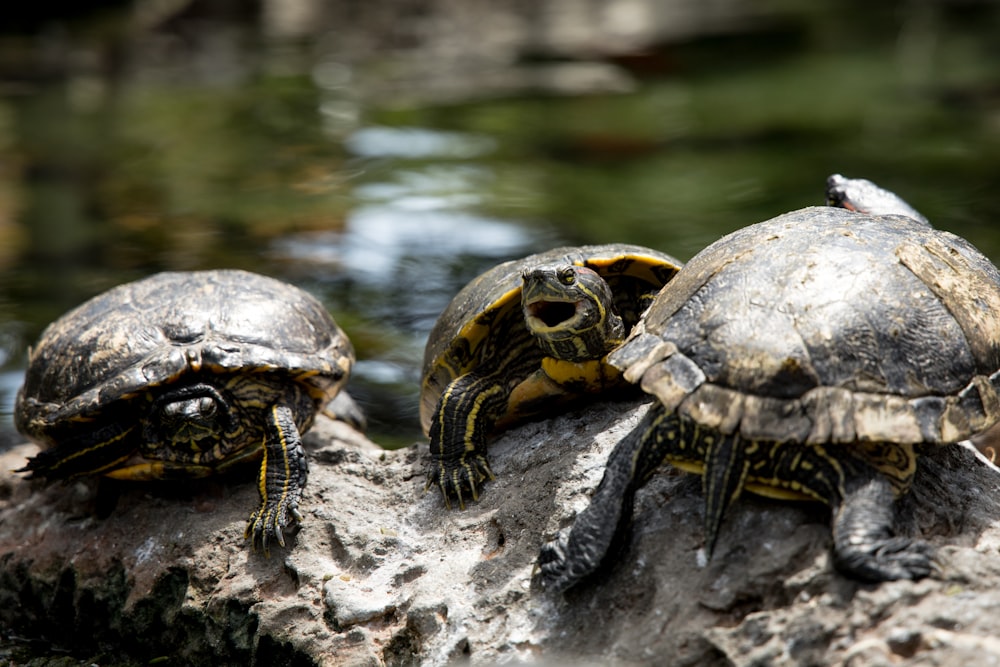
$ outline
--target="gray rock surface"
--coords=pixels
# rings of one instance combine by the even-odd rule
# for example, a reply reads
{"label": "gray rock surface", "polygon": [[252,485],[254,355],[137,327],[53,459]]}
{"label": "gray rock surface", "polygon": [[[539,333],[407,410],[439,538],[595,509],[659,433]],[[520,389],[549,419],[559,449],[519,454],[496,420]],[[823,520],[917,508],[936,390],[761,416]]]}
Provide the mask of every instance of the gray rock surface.
{"label": "gray rock surface", "polygon": [[346,665],[542,664],[693,665],[979,665],[1000,664],[995,618],[1000,614],[1000,475],[960,447],[939,448],[924,457],[914,493],[898,508],[904,524],[939,546],[941,573],[934,579],[863,586],[830,571],[828,512],[819,506],[744,497],[729,512],[712,562],[703,563],[699,478],[666,469],[640,492],[632,540],[606,574],[560,599],[532,590],[529,579],[539,547],[586,505],[610,450],[646,410],[638,403],[602,404],[508,431],[490,447],[497,480],[465,511],[447,511],[436,492],[423,493],[426,444],[386,453],[342,423],[321,420],[306,439],[312,460],[300,531],[267,557],[249,550],[243,539],[244,523],[257,498],[252,475],[196,483],[148,485],[86,481],[46,486],[9,473],[34,451],[28,444],[6,452],[0,462],[0,660],[25,654],[62,655],[103,664],[138,664],[169,656],[171,664]]}

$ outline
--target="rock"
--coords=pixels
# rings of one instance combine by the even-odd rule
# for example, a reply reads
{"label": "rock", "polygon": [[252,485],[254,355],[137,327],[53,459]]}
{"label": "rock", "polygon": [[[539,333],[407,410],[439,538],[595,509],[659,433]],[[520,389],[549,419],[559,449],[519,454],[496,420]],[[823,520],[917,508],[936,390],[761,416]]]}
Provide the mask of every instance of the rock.
{"label": "rock", "polygon": [[[599,580],[556,598],[530,588],[530,577],[539,548],[586,506],[611,447],[637,422],[646,406],[636,403],[609,403],[510,430],[490,446],[496,479],[466,511],[447,511],[436,491],[424,493],[425,445],[385,452],[344,424],[322,419],[305,438],[312,458],[301,529],[268,556],[250,551],[243,538],[244,523],[257,498],[252,469],[217,480],[153,485],[85,481],[45,486],[5,471],[0,478],[0,656],[72,655],[79,664],[145,663],[163,657],[191,665],[444,665],[460,659],[479,665],[521,661],[551,664],[690,665],[887,665],[913,659],[923,665],[1000,664],[994,621],[1000,608],[1000,476],[963,447],[933,448],[923,459],[914,492],[898,506],[904,525],[938,545],[942,571],[933,579],[864,586],[830,570],[828,511],[818,506],[744,497],[730,509],[712,561],[703,563],[700,479],[665,468],[638,494],[636,520],[629,544]],[[2,471],[17,469],[34,449],[25,444],[3,454]]]}

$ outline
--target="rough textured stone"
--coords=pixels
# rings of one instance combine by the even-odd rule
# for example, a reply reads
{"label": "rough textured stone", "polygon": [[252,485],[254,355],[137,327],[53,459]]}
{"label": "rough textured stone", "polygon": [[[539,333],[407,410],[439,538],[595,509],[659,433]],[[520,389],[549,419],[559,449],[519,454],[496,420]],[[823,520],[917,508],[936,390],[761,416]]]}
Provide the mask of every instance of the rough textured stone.
{"label": "rough textured stone", "polygon": [[940,546],[941,573],[934,579],[864,586],[841,577],[830,569],[828,511],[818,506],[744,497],[730,509],[713,559],[705,565],[702,549],[702,502],[698,478],[666,469],[639,493],[631,542],[600,580],[557,599],[530,588],[530,576],[539,547],[586,505],[611,447],[637,422],[645,406],[628,403],[601,405],[509,431],[490,447],[497,480],[465,511],[446,511],[436,491],[424,493],[425,445],[386,453],[343,424],[322,420],[306,438],[312,461],[302,529],[267,557],[249,550],[243,539],[244,522],[257,497],[252,472],[197,483],[148,485],[88,481],[46,486],[10,474],[34,449],[26,444],[5,453],[0,465],[0,619],[5,655],[24,653],[62,655],[109,664],[143,663],[166,655],[186,664],[333,665],[441,665],[466,659],[473,664],[543,660],[546,664],[691,665],[890,665],[906,659],[922,665],[1000,664],[994,621],[1000,611],[1000,477],[963,448],[937,448],[923,459],[914,494],[898,507],[903,524]]}

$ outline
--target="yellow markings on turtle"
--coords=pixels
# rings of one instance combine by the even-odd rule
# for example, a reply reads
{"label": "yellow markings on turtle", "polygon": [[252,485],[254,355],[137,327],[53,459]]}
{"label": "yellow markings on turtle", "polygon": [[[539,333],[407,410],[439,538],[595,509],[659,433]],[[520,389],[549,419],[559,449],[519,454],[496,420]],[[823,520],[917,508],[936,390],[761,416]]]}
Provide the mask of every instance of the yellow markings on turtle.
{"label": "yellow markings on turtle", "polygon": [[[596,293],[583,283],[579,283],[579,288],[590,298],[591,302],[597,306],[599,314],[598,324],[602,324],[606,321],[608,316],[607,307],[608,304]],[[609,343],[613,342],[615,346],[621,344],[622,340],[616,340],[614,341],[609,341]],[[578,346],[582,344],[579,342]]]}
{"label": "yellow markings on turtle", "polygon": [[[270,425],[274,430],[273,434],[265,435],[265,439],[270,436],[276,437],[280,445],[282,471],[278,502],[272,502],[268,490],[268,477],[267,472],[271,464],[269,449],[266,442],[262,443],[263,458],[258,479],[258,489],[261,499],[261,506],[252,516],[245,529],[244,538],[249,538],[254,532],[255,526],[262,523],[265,527],[276,524],[274,513],[283,506],[289,495],[289,489],[292,481],[291,477],[291,467],[288,454],[288,439],[278,414],[279,406],[275,405],[271,407]],[[276,527],[275,536],[280,546],[285,547],[284,540],[280,530]],[[265,537],[265,556],[268,553]]]}
{"label": "yellow markings on turtle", "polygon": [[581,362],[564,361],[546,356],[541,363],[542,370],[548,377],[560,385],[571,385],[575,387],[581,387],[583,391],[592,392],[599,392],[617,379],[621,372],[600,360],[593,360]]}
{"label": "yellow markings on turtle", "polygon": [[186,477],[195,478],[206,477],[215,473],[215,469],[209,466],[190,464],[173,464],[162,461],[145,461],[140,463],[109,471],[104,475],[110,478],[121,480],[136,481],[144,481],[165,479],[173,473],[181,473]]}
{"label": "yellow markings on turtle", "polygon": [[474,437],[476,421],[485,401],[494,396],[502,394],[504,390],[502,386],[497,384],[491,384],[479,391],[475,392],[473,402],[473,407],[469,412],[465,422],[464,437],[465,448],[466,452],[475,451],[476,447]]}
{"label": "yellow markings on turtle", "polygon": [[[89,423],[94,421],[94,418],[90,416],[82,415],[79,414],[71,416],[68,421],[75,423]],[[36,420],[32,420],[32,424],[40,424],[44,426],[46,422],[43,420],[34,419]]]}
{"label": "yellow markings on turtle", "polygon": [[[719,460],[717,452],[715,465],[721,465],[715,471],[716,479],[709,485],[715,489],[706,489],[706,497],[714,491],[719,496],[713,505],[726,502],[721,488],[727,487],[736,492],[730,501],[740,494],[734,485],[757,495],[781,500],[833,502],[838,493],[843,496],[845,471],[840,461],[819,445],[803,446],[791,443],[739,439],[732,445],[742,449],[742,457],[749,466],[742,474],[742,482],[730,477],[741,472],[725,463],[726,455]],[[670,443],[664,460],[679,470],[704,477],[707,469],[706,460],[712,456],[712,449],[718,441],[737,436],[719,433],[682,419],[660,426],[661,418],[654,427],[658,442]],[[894,485],[908,483],[916,464],[911,446],[892,443],[857,443],[862,456],[890,478]],[[718,511],[718,507],[708,507],[707,511]]]}
{"label": "yellow markings on turtle", "polygon": [[745,484],[745,489],[757,495],[778,500],[801,501],[823,501],[824,499],[814,494],[806,492],[804,488],[799,485],[795,485],[788,487],[782,487],[776,486],[772,483],[760,483],[748,480]]}
{"label": "yellow markings on turtle", "polygon": [[454,384],[447,386],[438,403],[439,409],[436,418],[437,423],[444,425],[448,423],[448,415],[450,414],[455,388]]}
{"label": "yellow markings on turtle", "polygon": [[[642,254],[638,248],[634,251],[629,251],[627,255],[618,255],[611,257],[597,259],[593,258],[574,263],[593,269],[603,276],[628,276],[636,279],[640,279],[650,284],[663,284],[663,277],[658,271],[664,264],[664,258],[659,256]],[[673,273],[677,272],[677,268],[673,266]]]}
{"label": "yellow markings on turtle", "polygon": [[[51,470],[57,470],[73,460],[86,456],[125,439],[135,430],[135,425],[108,439],[87,447],[82,448],[67,455],[52,463]],[[96,468],[92,468],[78,474],[91,474],[100,473],[119,464],[128,458],[127,454]]]}
{"label": "yellow markings on turtle", "polygon": [[268,406],[273,405],[273,396],[261,396],[257,397],[245,396],[240,396],[240,406],[261,409],[267,409]]}
{"label": "yellow markings on turtle", "polygon": [[704,463],[699,461],[694,461],[683,459],[676,459],[671,457],[667,459],[673,466],[683,471],[693,473],[700,475],[704,473]]}
{"label": "yellow markings on turtle", "polygon": [[[268,450],[264,442],[261,448],[263,453],[262,460],[258,477],[258,490],[262,501],[261,506],[261,512],[267,505],[268,497],[266,481],[268,480],[266,474],[269,462]],[[259,518],[256,512],[251,523],[255,523]],[[247,536],[249,536],[250,526],[247,527]]]}
{"label": "yellow markings on turtle", "polygon": [[201,452],[198,455],[194,457],[195,462],[199,464],[206,461],[219,461],[225,458],[226,454],[223,441],[218,441],[214,447],[207,451]]}
{"label": "yellow markings on turtle", "polygon": [[[467,343],[474,342],[480,343],[488,337],[495,322],[505,317],[507,311],[520,307],[521,286],[519,284],[494,300],[493,304],[477,316],[469,319],[463,327],[455,334],[452,345],[446,349],[444,354],[448,354],[454,346],[463,341]],[[479,356],[473,348],[468,355],[462,355],[464,362],[454,369],[454,377],[464,374],[479,364]],[[434,365],[442,364],[443,358],[435,359]]]}
{"label": "yellow markings on turtle", "polygon": [[908,443],[869,442],[861,442],[856,444],[856,450],[861,456],[865,460],[888,478],[893,487],[894,493],[898,497],[906,493],[916,472],[917,464],[914,444]]}
{"label": "yellow markings on turtle", "polygon": [[166,467],[163,462],[146,462],[113,470],[106,473],[107,477],[120,480],[141,481],[161,479],[165,476]]}
{"label": "yellow markings on turtle", "polygon": [[[306,391],[312,400],[318,402],[326,402],[333,392],[331,390],[322,388],[311,384],[306,384]],[[335,386],[340,387],[339,383]]]}

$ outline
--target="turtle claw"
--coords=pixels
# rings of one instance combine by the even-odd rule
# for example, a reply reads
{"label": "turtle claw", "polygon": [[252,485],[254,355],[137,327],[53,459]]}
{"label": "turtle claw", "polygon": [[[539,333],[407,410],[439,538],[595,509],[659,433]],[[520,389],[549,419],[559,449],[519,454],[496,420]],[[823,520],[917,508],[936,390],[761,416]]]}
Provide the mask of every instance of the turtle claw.
{"label": "turtle claw", "polygon": [[269,542],[273,540],[281,547],[285,548],[284,529],[302,522],[302,516],[298,510],[296,501],[290,499],[285,507],[280,507],[276,502],[274,507],[263,506],[253,513],[248,521],[244,535],[245,539],[251,539],[252,546],[255,551],[260,548],[266,557],[269,557]]}
{"label": "turtle claw", "polygon": [[292,499],[284,507],[280,507],[276,502],[274,507],[264,505],[252,514],[245,529],[244,538],[250,539],[254,551],[262,550],[266,558],[270,556],[269,549],[269,542],[273,540],[283,548],[286,546],[283,529],[301,522],[302,517],[297,508],[297,503]]}
{"label": "turtle claw", "polygon": [[833,519],[833,557],[836,568],[847,575],[863,580],[873,582],[903,579],[918,579],[928,576],[935,571],[934,550],[931,544],[892,534],[893,506],[893,490],[887,479],[880,474],[855,484],[848,492]]}
{"label": "turtle claw", "polygon": [[533,581],[540,589],[557,594],[564,593],[590,577],[602,567],[611,545],[607,540],[613,539],[610,531],[597,531],[606,533],[603,538],[591,533],[592,523],[586,517],[581,524],[561,533],[556,539],[542,546],[536,564]]}
{"label": "turtle claw", "polygon": [[904,537],[890,537],[861,544],[852,544],[835,549],[834,561],[838,570],[863,580],[876,582],[893,580],[908,579],[916,580],[929,576],[939,568],[934,559],[935,551],[931,545],[922,541],[914,541]]}
{"label": "turtle claw", "polygon": [[469,495],[475,503],[479,498],[479,486],[482,482],[494,480],[495,476],[490,467],[488,461],[484,455],[477,454],[469,458],[464,457],[456,463],[448,463],[441,461],[437,461],[429,468],[425,490],[435,485],[440,489],[447,509],[452,509],[451,498],[457,498],[459,509],[465,510],[465,496]]}
{"label": "turtle claw", "polygon": [[259,544],[267,558],[269,555],[268,542],[273,538],[280,546],[285,547],[283,529],[301,522],[298,506],[308,475],[308,465],[292,412],[286,406],[273,406],[267,425],[264,462],[259,475],[260,506],[250,517],[244,533],[245,539],[250,538],[255,551]]}
{"label": "turtle claw", "polygon": [[568,537],[564,532],[554,540],[542,546],[540,550],[532,580],[540,589],[557,593],[561,593],[573,586],[580,577],[571,571],[568,563],[567,554]]}

